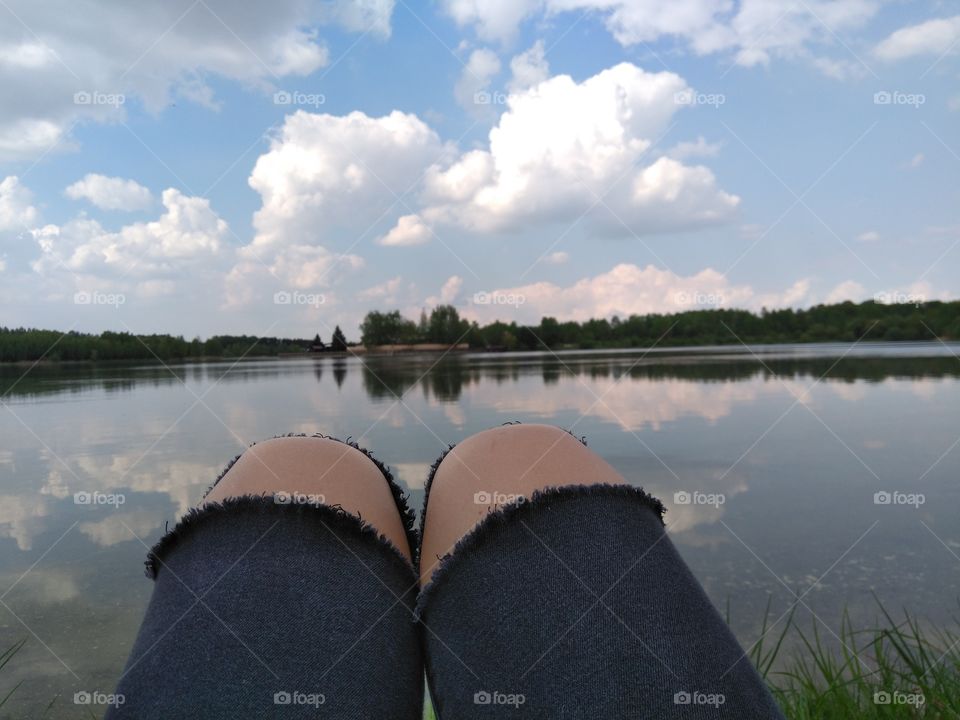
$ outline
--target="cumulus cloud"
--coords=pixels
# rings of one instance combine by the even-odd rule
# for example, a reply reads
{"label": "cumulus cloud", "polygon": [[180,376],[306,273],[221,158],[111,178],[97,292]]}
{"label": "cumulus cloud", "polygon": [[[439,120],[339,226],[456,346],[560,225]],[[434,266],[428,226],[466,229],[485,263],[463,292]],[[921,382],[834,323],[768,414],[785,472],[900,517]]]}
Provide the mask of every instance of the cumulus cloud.
{"label": "cumulus cloud", "polygon": [[398,295],[403,281],[402,276],[398,275],[384,282],[366,289],[357,294],[357,299],[364,302],[393,303],[397,302]]}
{"label": "cumulus cloud", "polygon": [[116,231],[107,230],[96,220],[81,216],[63,225],[47,225],[33,230],[32,234],[42,252],[40,258],[33,263],[34,270],[42,275],[50,275],[61,269],[74,273],[108,279],[121,277],[148,278],[165,275],[178,276],[185,266],[215,257],[228,230],[227,225],[211,208],[208,199],[186,196],[171,187],[162,193],[163,214],[155,220],[127,225]]}
{"label": "cumulus cloud", "polygon": [[492,99],[488,89],[493,78],[500,72],[501,64],[497,54],[487,48],[481,48],[473,51],[465,64],[454,89],[455,98],[461,106],[473,113],[489,113],[492,109]]}
{"label": "cumulus cloud", "polygon": [[507,88],[512,92],[523,91],[548,79],[549,75],[549,66],[545,56],[545,49],[543,40],[538,40],[530,49],[513,57],[510,62],[512,76]]}
{"label": "cumulus cloud", "polygon": [[[669,38],[684,43],[699,56],[724,51],[733,53],[736,63],[746,66],[768,63],[773,56],[806,57],[812,54],[811,47],[832,44],[837,33],[860,26],[876,14],[879,0],[813,0],[797,4],[789,0],[678,0],[668,3],[641,0],[518,0],[494,3],[477,0],[444,0],[443,4],[448,14],[461,26],[473,26],[480,37],[489,40],[509,41],[515,36],[520,25],[527,19],[538,16],[549,17],[561,14],[592,12],[603,21],[607,29],[621,45],[630,46]],[[834,61],[830,69],[837,69],[839,61]]]}
{"label": "cumulus cloud", "polygon": [[37,210],[32,204],[32,193],[22,184],[17,176],[7,176],[0,184],[0,232],[29,230],[38,221],[39,215]]}
{"label": "cumulus cloud", "polygon": [[681,106],[676,99],[689,90],[682,78],[670,72],[650,73],[624,62],[578,83],[566,75],[558,75],[522,93],[511,94],[507,99],[507,108],[489,135],[489,149],[469,150],[448,166],[434,165],[427,172],[421,215],[427,223],[450,223],[480,232],[516,230],[531,222],[560,222],[586,215],[600,228],[612,234],[637,234],[690,228],[723,221],[730,218],[740,199],[719,189],[712,171],[702,166],[687,166],[665,156],[645,162],[645,155]]}
{"label": "cumulus cloud", "polygon": [[444,304],[455,304],[462,288],[463,282],[462,277],[454,275],[450,277],[446,280],[441,288],[438,296],[429,296],[424,303],[428,306],[434,306]]}
{"label": "cumulus cloud", "polygon": [[884,60],[893,61],[921,55],[933,55],[938,56],[948,52],[952,49],[960,51],[957,44],[960,39],[960,15],[935,19],[898,29],[878,44],[874,49],[874,54]]}
{"label": "cumulus cloud", "polygon": [[853,281],[846,281],[839,284],[828,293],[824,301],[826,304],[838,303],[850,300],[858,303],[866,298],[866,290],[860,283]]}
{"label": "cumulus cloud", "polygon": [[261,195],[262,205],[254,217],[255,234],[253,249],[267,250],[288,244],[315,244],[338,227],[356,227],[382,216],[401,203],[400,199],[417,183],[425,168],[442,156],[444,148],[437,134],[415,115],[395,111],[382,117],[371,117],[359,111],[340,116],[299,111],[287,117],[277,136],[272,139],[269,151],[258,158],[249,180],[250,186]]}
{"label": "cumulus cloud", "polygon": [[567,287],[547,282],[539,282],[517,287],[499,288],[478,294],[482,301],[469,305],[465,310],[465,315],[482,322],[506,318],[535,323],[545,315],[580,321],[598,317],[625,316],[636,314],[681,312],[686,310],[723,307],[731,308],[752,308],[799,305],[809,296],[809,282],[799,281],[780,294],[759,294],[749,285],[734,285],[723,274],[709,268],[686,277],[651,265],[645,267],[623,262],[605,273],[582,279]]}
{"label": "cumulus cloud", "polygon": [[153,197],[148,189],[133,180],[90,173],[80,180],[67,187],[65,191],[66,195],[73,199],[85,199],[101,209],[130,211],[143,210],[150,208],[154,201]]}
{"label": "cumulus cloud", "polygon": [[431,236],[431,231],[418,215],[404,215],[399,218],[395,226],[385,235],[378,240],[379,244],[386,246],[408,246],[422,244],[428,242]]}
{"label": "cumulus cloud", "polygon": [[214,105],[211,75],[263,88],[286,76],[306,76],[328,63],[328,51],[316,28],[331,21],[351,30],[388,36],[394,0],[376,0],[306,3],[299,0],[276,0],[270,3],[237,3],[226,0],[208,0],[196,4],[181,0],[138,6],[95,0],[85,4],[82,18],[78,18],[75,4],[63,0],[39,3],[30,0],[10,0],[5,5],[9,21],[0,25],[0,84],[15,102],[0,103],[0,158],[13,159],[36,155],[56,145],[69,143],[68,133],[77,120],[114,121],[123,118],[126,101],[136,98],[156,112],[176,97]]}
{"label": "cumulus cloud", "polygon": [[598,234],[623,235],[687,229],[727,221],[733,214],[740,199],[721,190],[708,167],[686,165],[670,157],[644,157],[681,107],[676,97],[690,88],[675,73],[648,73],[626,62],[578,83],[568,76],[556,76],[513,95],[489,136],[488,148],[462,151],[447,142],[417,116],[397,111],[376,118],[357,111],[341,116],[298,111],[288,116],[253,169],[248,183],[263,199],[254,217],[255,237],[241,249],[227,281],[230,304],[243,303],[264,292],[264,283],[302,289],[329,284],[335,277],[365,265],[357,248],[372,241],[385,246],[407,246],[428,242],[437,225],[485,234],[533,228],[583,217]]}
{"label": "cumulus cloud", "polygon": [[[395,111],[382,117],[371,117],[359,111],[340,116],[299,111],[288,116],[266,152],[259,157],[249,179],[250,186],[261,195],[261,206],[254,215],[255,236],[251,242],[238,250],[238,260],[227,279],[230,304],[244,303],[257,295],[257,283],[267,282],[287,288],[304,289],[329,285],[337,275],[362,267],[364,260],[350,249],[371,234],[378,223],[410,200],[406,196],[417,185],[426,167],[452,150],[444,146],[437,134],[415,115]],[[410,244],[420,240],[415,220],[406,220],[380,240],[386,244]],[[338,253],[329,248],[345,234],[353,239],[347,249]]]}

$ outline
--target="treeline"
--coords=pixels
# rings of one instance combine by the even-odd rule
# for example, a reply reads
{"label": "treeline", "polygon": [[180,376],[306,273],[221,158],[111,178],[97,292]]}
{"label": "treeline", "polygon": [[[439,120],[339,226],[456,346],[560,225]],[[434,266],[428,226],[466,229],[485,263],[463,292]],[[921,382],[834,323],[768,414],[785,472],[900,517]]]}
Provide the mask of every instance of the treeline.
{"label": "treeline", "polygon": [[546,316],[535,326],[499,321],[482,326],[462,320],[454,307],[437,306],[428,317],[424,312],[418,322],[402,317],[399,311],[368,313],[361,327],[363,344],[369,346],[401,343],[434,342],[446,343],[465,342],[472,348],[487,348],[525,350],[569,348],[615,348],[630,347],[737,344],[742,341],[748,343],[780,343],[931,340],[936,338],[960,340],[960,301],[911,304],[885,304],[870,301],[857,304],[850,302],[817,306],[803,310],[785,309],[759,312],[729,309],[696,310],[675,314],[633,315],[627,318],[593,319],[583,322],[565,321]]}
{"label": "treeline", "polygon": [[19,328],[13,329],[0,327],[0,362],[36,361],[41,359],[50,361],[153,360],[159,358],[166,361],[190,358],[206,358],[239,357],[246,354],[262,356],[306,351],[312,346],[311,341],[249,336],[215,336],[205,340],[186,340],[182,337],[156,334],[139,336],[125,332],[105,332],[99,335],[74,332],[63,333],[55,331]]}
{"label": "treeline", "polygon": [[[422,343],[465,343],[476,349],[533,350],[570,348],[591,349],[660,346],[718,345],[745,343],[782,343],[880,341],[960,340],[960,301],[911,304],[883,304],[870,301],[817,306],[803,310],[785,309],[755,313],[744,310],[697,310],[674,314],[655,314],[574,322],[545,317],[536,326],[498,321],[483,326],[467,321],[450,305],[438,306],[415,321],[403,317],[399,311],[368,313],[361,326],[363,346]],[[317,335],[313,340],[246,336],[215,336],[205,340],[166,335],[137,336],[130,333],[107,332],[94,334],[0,327],[0,362],[47,360],[58,361],[137,360],[262,356],[325,350],[344,351],[348,342],[338,326],[329,344],[324,344]]]}

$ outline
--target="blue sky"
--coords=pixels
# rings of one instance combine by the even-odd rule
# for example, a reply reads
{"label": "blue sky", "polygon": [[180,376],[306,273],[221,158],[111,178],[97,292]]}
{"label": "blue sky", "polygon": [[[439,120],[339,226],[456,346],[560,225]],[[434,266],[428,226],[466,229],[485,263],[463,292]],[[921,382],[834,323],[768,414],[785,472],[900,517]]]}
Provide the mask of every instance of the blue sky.
{"label": "blue sky", "polygon": [[631,0],[557,0],[315,3],[287,0],[247,8],[216,0],[123,7],[96,0],[84,4],[11,0],[0,11],[0,89],[0,325],[205,335],[228,332],[303,336],[341,324],[351,337],[366,310],[399,308],[409,314],[448,301],[470,318],[530,321],[717,307],[803,306],[842,299],[895,301],[960,297],[960,61],[960,15],[951,3],[868,0],[682,0],[668,4]]}

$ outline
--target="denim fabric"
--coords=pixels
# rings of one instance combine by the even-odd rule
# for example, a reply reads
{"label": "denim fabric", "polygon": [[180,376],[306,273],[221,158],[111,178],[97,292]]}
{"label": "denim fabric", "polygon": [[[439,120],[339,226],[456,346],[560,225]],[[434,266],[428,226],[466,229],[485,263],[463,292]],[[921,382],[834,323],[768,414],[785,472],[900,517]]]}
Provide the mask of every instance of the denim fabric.
{"label": "denim fabric", "polygon": [[554,489],[490,515],[448,555],[417,603],[423,628],[430,693],[440,720],[503,718],[638,720],[643,719],[783,718],[760,677],[664,532],[659,502],[637,489],[620,485]]}
{"label": "denim fabric", "polygon": [[[416,597],[417,576],[411,564],[371,527],[334,507],[276,504],[272,498],[244,497],[194,510],[151,551],[147,572],[156,579],[154,592],[117,691],[125,701],[108,712],[106,718],[275,718],[297,717],[419,719],[422,713],[424,659],[434,706],[440,719],[511,718],[635,720],[644,719],[783,718],[762,681],[664,532],[661,503],[638,489],[626,486],[578,486],[550,490],[489,515],[442,563],[426,590]],[[383,466],[410,537],[415,540],[404,498]]]}
{"label": "denim fabric", "polygon": [[281,718],[308,717],[417,720],[422,717],[423,679],[420,645],[411,614],[418,581],[411,565],[391,546],[356,519],[330,507],[275,504],[271,498],[246,497],[196,511],[166,537],[150,561],[156,575],[153,595],[117,691],[126,701],[106,714],[108,718]]}

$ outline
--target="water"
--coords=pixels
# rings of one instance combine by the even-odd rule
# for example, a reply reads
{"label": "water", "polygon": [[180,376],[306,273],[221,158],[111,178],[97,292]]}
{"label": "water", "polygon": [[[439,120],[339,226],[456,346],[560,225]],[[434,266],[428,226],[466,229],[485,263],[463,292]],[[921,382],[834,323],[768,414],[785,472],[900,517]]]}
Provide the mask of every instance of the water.
{"label": "water", "polygon": [[[446,444],[505,421],[545,422],[570,427],[630,480],[665,499],[672,538],[719,608],[730,607],[732,627],[744,645],[754,643],[769,598],[773,621],[796,602],[800,621],[830,639],[846,606],[855,621],[876,618],[874,594],[891,609],[908,608],[931,623],[945,623],[957,606],[960,574],[960,345],[927,344],[786,346],[643,351],[437,356],[257,360],[204,364],[49,367],[0,369],[0,574],[0,646],[27,638],[27,646],[0,674],[0,691],[24,681],[0,716],[35,717],[58,695],[55,717],[89,717],[71,701],[76,690],[111,690],[122,668],[151,589],[142,572],[145,552],[169,523],[198,501],[225,463],[253,440],[288,432],[352,435],[391,465],[420,507],[427,468]],[[76,492],[123,495],[120,506],[76,504]],[[877,491],[898,492],[915,504],[875,504]],[[679,491],[714,504],[683,504]]]}

